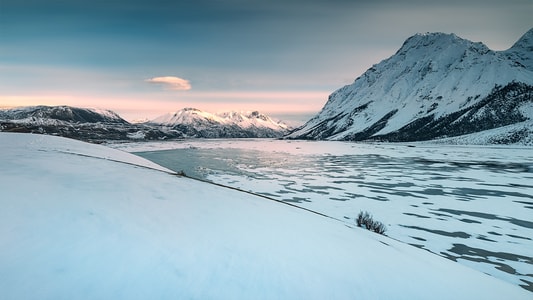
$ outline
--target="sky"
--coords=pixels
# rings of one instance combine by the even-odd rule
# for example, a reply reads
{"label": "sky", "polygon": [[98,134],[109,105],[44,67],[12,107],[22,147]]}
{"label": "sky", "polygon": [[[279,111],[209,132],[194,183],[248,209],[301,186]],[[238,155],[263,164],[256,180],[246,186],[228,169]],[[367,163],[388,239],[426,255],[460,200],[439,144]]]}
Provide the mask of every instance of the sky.
{"label": "sky", "polygon": [[416,33],[435,32],[454,33],[463,38],[484,43],[493,50],[506,50],[533,26],[533,0],[449,0],[445,1],[423,0],[375,0],[369,1],[347,0],[156,0],[152,1],[134,0],[0,0],[0,107],[36,105],[65,105],[111,109],[128,120],[151,119],[165,113],[191,107],[211,112],[234,110],[239,111],[257,110],[288,122],[303,122],[318,112],[333,91],[352,82],[374,64],[394,54],[406,39]]}

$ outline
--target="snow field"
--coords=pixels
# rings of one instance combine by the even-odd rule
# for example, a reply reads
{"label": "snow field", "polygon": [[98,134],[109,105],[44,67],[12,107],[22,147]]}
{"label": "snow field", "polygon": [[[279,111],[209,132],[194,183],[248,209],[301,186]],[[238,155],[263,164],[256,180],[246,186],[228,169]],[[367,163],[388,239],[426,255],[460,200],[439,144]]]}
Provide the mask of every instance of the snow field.
{"label": "snow field", "polygon": [[169,171],[135,156],[115,150],[56,137],[2,133],[0,137],[0,191],[0,298],[7,299],[323,299],[529,299],[531,294],[517,287],[411,246],[363,230],[351,228],[340,222],[255,196],[172,175]]}

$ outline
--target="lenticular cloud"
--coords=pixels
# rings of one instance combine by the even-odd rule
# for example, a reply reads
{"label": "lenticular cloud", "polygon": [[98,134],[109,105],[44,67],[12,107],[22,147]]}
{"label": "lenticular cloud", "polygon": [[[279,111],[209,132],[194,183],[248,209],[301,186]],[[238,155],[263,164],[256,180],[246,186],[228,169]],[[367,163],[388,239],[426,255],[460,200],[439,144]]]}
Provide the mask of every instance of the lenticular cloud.
{"label": "lenticular cloud", "polygon": [[145,80],[147,82],[152,83],[161,84],[165,85],[168,89],[175,90],[190,90],[191,88],[190,82],[188,80],[177,77],[171,76],[164,76],[162,77],[156,77]]}

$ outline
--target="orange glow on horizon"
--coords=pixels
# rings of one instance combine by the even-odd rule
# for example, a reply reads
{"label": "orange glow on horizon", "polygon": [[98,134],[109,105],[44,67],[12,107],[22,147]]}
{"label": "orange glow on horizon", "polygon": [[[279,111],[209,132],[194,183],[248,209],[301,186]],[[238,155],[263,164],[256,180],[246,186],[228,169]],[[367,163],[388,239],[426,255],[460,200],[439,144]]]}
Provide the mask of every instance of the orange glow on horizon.
{"label": "orange glow on horizon", "polygon": [[288,92],[279,91],[269,92],[257,91],[243,92],[239,91],[205,92],[191,92],[176,94],[140,95],[129,97],[119,97],[80,95],[48,92],[37,95],[33,94],[23,95],[0,95],[0,108],[8,108],[26,106],[47,105],[51,106],[62,105],[91,108],[108,109],[116,112],[127,120],[150,119],[169,112],[173,112],[188,107],[192,107],[213,113],[223,111],[247,111],[256,110],[268,114],[286,114],[311,113],[318,112],[325,103],[329,92],[292,91]]}

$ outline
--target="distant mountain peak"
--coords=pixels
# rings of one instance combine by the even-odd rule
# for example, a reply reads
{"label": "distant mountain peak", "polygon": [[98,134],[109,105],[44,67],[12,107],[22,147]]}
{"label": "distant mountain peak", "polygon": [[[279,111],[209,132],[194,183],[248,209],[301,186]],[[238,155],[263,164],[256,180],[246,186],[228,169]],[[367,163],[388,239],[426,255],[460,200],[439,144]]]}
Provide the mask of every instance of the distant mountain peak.
{"label": "distant mountain peak", "polygon": [[174,113],[170,113],[156,118],[149,122],[149,124],[158,125],[175,130],[182,131],[185,136],[194,137],[204,137],[208,138],[225,137],[229,138],[236,137],[280,137],[288,131],[288,126],[282,122],[273,120],[273,119],[257,111],[245,112],[232,111],[222,112],[214,114],[193,108],[184,108]]}
{"label": "distant mountain peak", "polygon": [[427,45],[436,41],[465,41],[454,33],[432,32],[426,32],[424,33],[417,33],[412,36],[406,40],[404,44],[418,44]]}
{"label": "distant mountain peak", "polygon": [[439,32],[431,33],[418,33],[408,38],[397,52],[396,55],[405,55],[411,51],[422,51],[429,52],[429,49],[433,49],[434,55],[438,55],[438,52],[445,51],[446,49],[459,47],[460,48],[469,48],[475,52],[484,53],[490,51],[488,47],[482,43],[478,42],[473,42],[459,37],[453,33],[445,33]]}
{"label": "distant mountain peak", "polygon": [[511,48],[512,49],[521,49],[533,52],[533,28],[532,28],[526,32]]}
{"label": "distant mountain peak", "polygon": [[47,106],[42,105],[38,106],[32,106],[15,108],[3,111],[3,119],[16,120],[22,122],[47,124],[60,122],[77,123],[108,123],[127,124],[128,122],[123,119],[113,111],[107,110],[87,108],[81,108],[63,105],[59,106]]}
{"label": "distant mountain peak", "polygon": [[527,32],[509,49],[503,52],[508,55],[508,58],[513,59],[514,63],[527,69],[533,72],[533,28]]}

